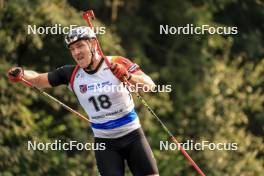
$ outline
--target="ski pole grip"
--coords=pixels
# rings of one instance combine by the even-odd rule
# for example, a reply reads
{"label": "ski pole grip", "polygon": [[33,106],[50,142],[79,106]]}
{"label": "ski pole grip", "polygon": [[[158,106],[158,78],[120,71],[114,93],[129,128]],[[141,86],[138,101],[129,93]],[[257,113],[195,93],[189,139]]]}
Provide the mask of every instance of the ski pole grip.
{"label": "ski pole grip", "polygon": [[95,14],[94,16],[93,10],[90,10],[83,12],[83,17],[87,22],[90,28],[91,27],[92,28],[93,27],[91,22],[89,18],[90,18],[94,20],[95,18]]}

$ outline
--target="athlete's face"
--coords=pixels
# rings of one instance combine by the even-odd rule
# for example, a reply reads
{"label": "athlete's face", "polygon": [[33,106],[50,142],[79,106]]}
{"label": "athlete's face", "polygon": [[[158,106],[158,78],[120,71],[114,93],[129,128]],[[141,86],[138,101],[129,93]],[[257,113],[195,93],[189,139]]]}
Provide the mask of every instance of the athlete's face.
{"label": "athlete's face", "polygon": [[85,40],[80,40],[70,45],[69,49],[72,55],[72,56],[77,63],[81,68],[86,68],[91,62],[92,57],[91,46],[89,42]]}

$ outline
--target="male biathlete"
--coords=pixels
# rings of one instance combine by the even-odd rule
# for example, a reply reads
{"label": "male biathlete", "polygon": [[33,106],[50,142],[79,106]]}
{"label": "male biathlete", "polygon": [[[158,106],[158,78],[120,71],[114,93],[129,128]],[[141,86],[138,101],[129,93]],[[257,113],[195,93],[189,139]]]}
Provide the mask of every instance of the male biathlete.
{"label": "male biathlete", "polygon": [[107,86],[122,86],[125,80],[130,82],[130,84],[135,85],[139,83],[152,89],[155,85],[150,77],[140,70],[139,66],[126,58],[118,56],[106,56],[111,63],[110,70],[102,57],[98,54],[95,39],[95,33],[88,27],[81,26],[70,30],[65,39],[67,45],[77,65],[66,65],[47,73],[39,73],[29,70],[24,70],[20,67],[14,67],[8,72],[8,76],[11,81],[18,82],[23,78],[30,82],[37,87],[45,88],[58,86],[64,84],[69,86],[88,115],[91,122],[91,127],[93,131],[95,143],[105,143],[105,150],[95,150],[95,154],[97,165],[100,175],[105,176],[124,176],[125,159],[131,171],[136,176],[155,176],[159,175],[157,165],[149,145],[140,124],[138,116],[134,109],[134,102],[127,88],[117,91],[121,89],[101,89]]}

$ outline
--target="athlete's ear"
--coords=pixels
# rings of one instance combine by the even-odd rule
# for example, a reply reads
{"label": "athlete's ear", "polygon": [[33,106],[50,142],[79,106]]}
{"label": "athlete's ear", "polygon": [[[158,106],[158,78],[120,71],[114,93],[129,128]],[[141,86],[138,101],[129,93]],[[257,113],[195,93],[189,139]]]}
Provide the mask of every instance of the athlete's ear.
{"label": "athlete's ear", "polygon": [[90,39],[89,42],[92,48],[96,49],[97,48],[97,44],[95,39]]}
{"label": "athlete's ear", "polygon": [[95,53],[97,48],[97,44],[95,39],[91,39],[87,41],[88,45],[92,46],[90,47],[91,49],[91,51],[94,55]]}

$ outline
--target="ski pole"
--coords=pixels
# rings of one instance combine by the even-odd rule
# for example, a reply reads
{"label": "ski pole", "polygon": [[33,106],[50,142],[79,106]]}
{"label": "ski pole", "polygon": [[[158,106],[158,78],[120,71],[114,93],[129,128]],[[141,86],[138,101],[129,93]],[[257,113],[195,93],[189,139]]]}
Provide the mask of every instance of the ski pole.
{"label": "ski pole", "polygon": [[90,120],[83,115],[78,112],[75,110],[71,108],[54,97],[37,87],[35,86],[30,82],[23,78],[22,77],[22,82],[23,82],[28,86],[32,88],[37,92],[41,94],[45,97],[46,97],[55,102],[59,104],[64,108],[72,113],[76,115],[81,119],[87,122],[91,122]]}
{"label": "ski pole", "polygon": [[[180,144],[172,134],[170,131],[162,121],[156,114],[143,98],[138,92],[134,91],[133,91],[136,95],[137,97],[142,103],[156,119],[160,123],[163,128],[168,134],[173,142],[177,144],[177,147],[178,145],[180,149],[183,154],[196,170],[201,176],[205,176],[205,174],[203,172],[189,155]],[[91,29],[93,29],[92,22],[91,24],[90,18],[95,20],[95,16],[92,9],[87,11],[83,13],[83,18],[87,21],[88,25]],[[103,58],[109,68],[110,68],[111,64],[103,53],[100,46],[98,41],[97,38],[95,38],[97,46],[98,51],[99,53]],[[131,85],[126,79],[125,83],[129,86]]]}

